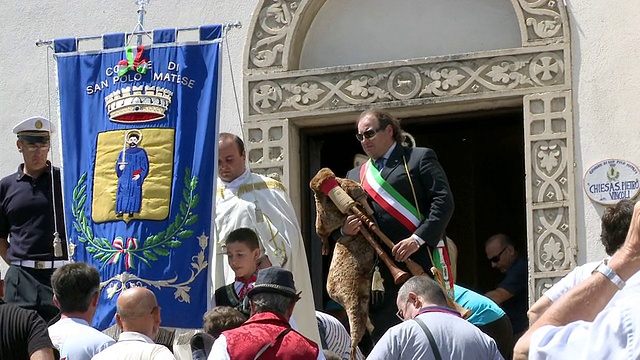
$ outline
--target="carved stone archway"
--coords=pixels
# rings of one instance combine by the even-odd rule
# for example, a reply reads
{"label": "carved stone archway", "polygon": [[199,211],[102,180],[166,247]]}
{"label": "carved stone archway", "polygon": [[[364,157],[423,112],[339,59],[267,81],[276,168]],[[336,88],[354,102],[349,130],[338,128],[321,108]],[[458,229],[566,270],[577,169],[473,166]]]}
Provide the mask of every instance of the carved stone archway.
{"label": "carved stone archway", "polygon": [[260,0],[253,16],[244,56],[244,122],[250,166],[255,171],[265,173],[277,172],[289,188],[293,201],[299,204],[301,189],[298,174],[290,170],[299,168],[299,138],[297,129],[303,126],[352,121],[354,114],[370,106],[390,108],[400,117],[452,112],[453,107],[475,109],[521,104],[524,110],[526,187],[527,236],[530,282],[529,288],[530,302],[534,301],[551,285],[575,266],[577,253],[572,99],[570,43],[570,31],[566,9],[560,0],[512,0],[521,33],[521,46],[516,48],[388,62],[360,64],[319,69],[297,70],[303,42],[312,21],[326,0]]}

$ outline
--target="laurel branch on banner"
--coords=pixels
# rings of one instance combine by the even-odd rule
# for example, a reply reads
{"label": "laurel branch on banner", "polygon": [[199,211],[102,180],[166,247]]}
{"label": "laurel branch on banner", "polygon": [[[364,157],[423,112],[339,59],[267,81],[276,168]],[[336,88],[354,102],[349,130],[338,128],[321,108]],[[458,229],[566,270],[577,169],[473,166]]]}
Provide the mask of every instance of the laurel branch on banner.
{"label": "laurel branch on banner", "polygon": [[126,270],[135,269],[135,259],[140,260],[150,267],[152,261],[157,261],[159,256],[168,256],[171,250],[180,247],[183,239],[191,238],[194,232],[186,227],[195,224],[198,220],[198,215],[192,213],[192,209],[196,207],[199,201],[199,196],[195,191],[197,187],[197,177],[191,177],[190,169],[185,167],[185,188],[183,192],[183,199],[180,204],[180,213],[176,215],[170,225],[163,231],[149,236],[140,244],[137,238],[117,236],[112,242],[105,238],[94,237],[92,228],[89,224],[89,219],[85,211],[85,204],[87,197],[87,172],[83,173],[74,188],[72,210],[74,217],[73,227],[79,232],[78,240],[86,245],[85,247],[88,252],[93,254],[93,257],[104,265],[109,264],[114,265],[124,258]]}
{"label": "laurel branch on banner", "polygon": [[208,244],[209,237],[203,233],[198,238],[201,251],[196,255],[191,258],[194,262],[191,263],[191,275],[188,280],[180,283],[176,283],[178,276],[167,280],[154,280],[144,279],[132,274],[124,272],[113,277],[101,283],[100,288],[102,289],[106,287],[107,297],[109,299],[113,298],[116,294],[123,291],[128,288],[146,286],[144,285],[152,286],[158,289],[167,288],[175,288],[174,298],[181,302],[190,303],[190,297],[189,293],[191,289],[190,283],[192,283],[199,274],[209,265],[205,258],[205,250]]}

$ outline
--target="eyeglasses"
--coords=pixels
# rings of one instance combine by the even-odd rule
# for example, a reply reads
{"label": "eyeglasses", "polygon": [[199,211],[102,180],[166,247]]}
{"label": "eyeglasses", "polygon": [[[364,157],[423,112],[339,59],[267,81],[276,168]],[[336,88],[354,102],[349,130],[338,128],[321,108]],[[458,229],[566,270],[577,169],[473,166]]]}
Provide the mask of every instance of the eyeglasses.
{"label": "eyeglasses", "polygon": [[29,152],[35,152],[39,150],[42,151],[48,151],[50,148],[50,143],[43,143],[39,144],[28,144],[22,147]]}
{"label": "eyeglasses", "polygon": [[379,127],[378,129],[374,130],[368,130],[362,133],[356,133],[355,135],[357,140],[361,142],[365,139],[370,139],[374,137],[379,132],[385,129],[386,127],[387,126],[383,127]]}
{"label": "eyeglasses", "polygon": [[160,306],[156,306],[151,310],[150,314],[154,314],[157,310],[158,312],[162,309],[161,308]]}
{"label": "eyeglasses", "polygon": [[[398,310],[395,315],[402,321],[404,321],[404,313],[402,309],[398,309]],[[404,302],[404,306],[406,309],[406,305],[412,300],[409,298],[408,297],[405,303]]]}
{"label": "eyeglasses", "polygon": [[509,247],[507,246],[503,248],[498,255],[497,255],[493,257],[488,259],[491,263],[498,263],[500,261],[500,257],[503,252]]}

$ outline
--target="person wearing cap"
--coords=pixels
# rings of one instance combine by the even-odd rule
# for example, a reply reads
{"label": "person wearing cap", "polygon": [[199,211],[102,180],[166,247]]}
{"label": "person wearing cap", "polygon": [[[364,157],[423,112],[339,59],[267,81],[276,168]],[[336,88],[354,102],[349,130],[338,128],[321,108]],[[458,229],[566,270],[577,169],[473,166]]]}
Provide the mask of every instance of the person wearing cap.
{"label": "person wearing cap", "polygon": [[12,130],[18,137],[16,145],[24,160],[16,172],[0,180],[0,256],[10,265],[5,278],[5,301],[24,308],[36,310],[44,320],[49,321],[59,312],[53,302],[53,293],[51,287],[51,276],[55,268],[65,265],[67,254],[60,175],[60,170],[56,168],[47,160],[50,147],[51,122],[43,117],[33,117],[20,122]]}
{"label": "person wearing cap", "polygon": [[274,266],[259,271],[253,288],[248,293],[252,316],[241,326],[235,329],[224,331],[213,344],[208,359],[288,359],[292,360],[325,359],[317,344],[291,328],[289,321],[296,303],[300,298],[300,293],[296,291],[293,275],[290,271]]}

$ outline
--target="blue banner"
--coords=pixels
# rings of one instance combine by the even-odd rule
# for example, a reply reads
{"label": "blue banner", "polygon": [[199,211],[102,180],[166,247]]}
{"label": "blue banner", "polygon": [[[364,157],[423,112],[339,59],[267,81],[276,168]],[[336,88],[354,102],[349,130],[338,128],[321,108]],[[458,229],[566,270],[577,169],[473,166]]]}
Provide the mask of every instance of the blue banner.
{"label": "blue banner", "polygon": [[154,30],[154,44],[143,46],[125,46],[125,34],[103,35],[103,49],[98,52],[77,52],[77,39],[62,39],[53,41],[58,65],[62,137],[65,214],[68,239],[73,260],[90,263],[99,269],[103,287],[93,326],[103,330],[113,324],[117,297],[125,288],[142,285],[154,291],[162,308],[162,326],[189,328],[201,328],[208,301],[208,264],[216,164],[221,53],[220,40],[222,28],[217,25],[200,27],[200,42],[176,43],[176,29]]}

